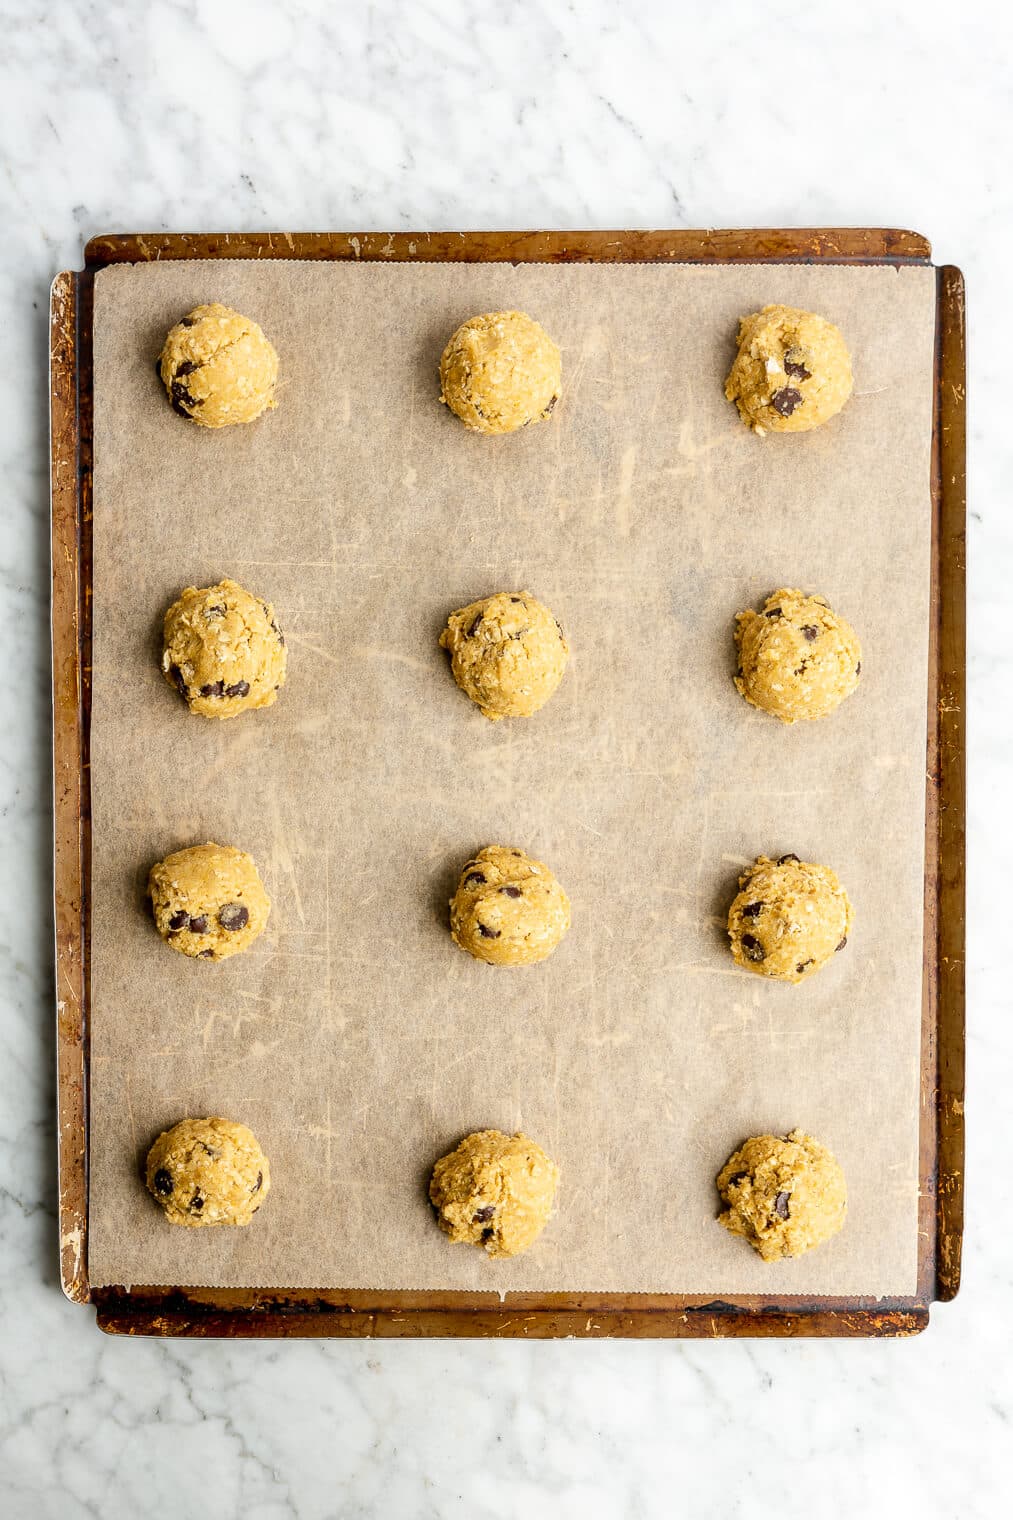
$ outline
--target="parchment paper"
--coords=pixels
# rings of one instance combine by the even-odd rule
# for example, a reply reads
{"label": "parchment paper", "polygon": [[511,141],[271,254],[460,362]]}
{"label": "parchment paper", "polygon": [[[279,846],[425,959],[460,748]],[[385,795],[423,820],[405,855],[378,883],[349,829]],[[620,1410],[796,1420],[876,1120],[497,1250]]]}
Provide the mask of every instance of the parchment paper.
{"label": "parchment paper", "polygon": [[[915,1289],[933,279],[930,269],[330,265],[314,263],[178,262],[107,270],[96,281],[90,1276],[93,1283],[402,1288],[901,1294]],[[275,601],[290,641],[289,681],[274,709],[219,725],[192,717],[157,669],[161,613],[182,587],[228,575]],[[732,688],[734,614],[782,584],[819,590],[856,625],[864,646],[861,689],[830,721],[788,729],[747,707]],[[844,1233],[804,1259],[770,1267],[716,1225],[715,1173],[744,1136],[799,1125],[829,1143],[847,1172],[851,1208]],[[812,435],[754,438],[721,395],[739,316],[770,300],[814,308],[841,324],[855,359],[856,395],[839,419]],[[499,1264],[442,1237],[425,1198],[430,1165],[471,1128],[527,1130],[562,1167],[557,1216],[529,1256]],[[739,867],[757,855],[792,852],[837,868],[858,915],[849,949],[801,987],[776,985],[734,968],[722,926]],[[437,402],[437,355],[453,327],[471,313],[513,306],[532,312],[563,347],[565,396],[550,422],[504,440],[472,436]],[[561,618],[574,652],[553,702],[533,720],[489,724],[456,689],[436,639],[449,610],[500,588],[529,588]],[[169,409],[153,365],[167,326],[195,303],[219,299],[259,319],[282,356],[278,410],[252,426],[211,434]],[[573,930],[548,963],[524,970],[488,969],[453,947],[445,907],[461,862],[487,842],[515,844],[552,864],[573,900]],[[274,903],[269,929],[250,953],[216,966],[172,955],[157,937],[143,898],[149,864],[169,851],[211,838],[252,852]],[[271,1158],[273,1191],[249,1230],[169,1228],[138,1179],[146,1148],[164,1126],[204,1113],[228,1115],[251,1125]]]}

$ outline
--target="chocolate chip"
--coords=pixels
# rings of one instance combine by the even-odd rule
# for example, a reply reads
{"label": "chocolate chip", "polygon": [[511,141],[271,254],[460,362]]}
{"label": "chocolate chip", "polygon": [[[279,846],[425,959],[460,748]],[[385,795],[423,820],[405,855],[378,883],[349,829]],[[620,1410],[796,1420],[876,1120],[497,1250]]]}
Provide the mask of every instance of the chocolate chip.
{"label": "chocolate chip", "polygon": [[190,927],[192,933],[199,934],[207,933],[209,922],[207,914],[201,914],[190,918]]}
{"label": "chocolate chip", "polygon": [[789,1194],[784,1191],[780,1191],[776,1196],[774,1202],[774,1208],[778,1216],[783,1220],[789,1219]]}
{"label": "chocolate chip", "polygon": [[816,640],[819,634],[819,629],[813,625],[803,625],[801,632],[807,641],[812,642]]}
{"label": "chocolate chip", "polygon": [[750,934],[743,934],[740,938],[740,943],[748,959],[753,962],[762,962],[765,958],[765,951],[756,937]]}
{"label": "chocolate chip", "polygon": [[188,329],[196,325],[197,319],[189,315],[181,318],[179,321],[178,325]]}
{"label": "chocolate chip", "polygon": [[741,912],[744,917],[754,918],[761,912],[764,905],[761,900],[756,902],[747,904],[742,907]]}
{"label": "chocolate chip", "polygon": [[779,618],[782,616],[782,610],[779,606],[765,611],[764,616],[770,619]]}
{"label": "chocolate chip", "polygon": [[845,934],[835,948],[835,953],[839,952],[845,948],[848,942],[848,938]]}
{"label": "chocolate chip", "polygon": [[791,360],[786,357],[784,361],[784,368],[787,375],[800,380],[804,380],[811,378],[811,374],[802,363]]}
{"label": "chocolate chip", "polygon": [[173,1190],[173,1180],[169,1171],[163,1168],[159,1168],[153,1176],[153,1188],[158,1195],[164,1197],[170,1196]]}
{"label": "chocolate chip", "polygon": [[479,613],[474,619],[467,631],[467,636],[474,636],[478,629],[483,619],[483,614]]}
{"label": "chocolate chip", "polygon": [[227,610],[225,604],[218,604],[207,609],[205,614],[207,618],[217,618],[225,615]]}
{"label": "chocolate chip", "polygon": [[181,363],[175,370],[175,378],[186,377],[195,372],[199,367],[196,363],[187,360]]}
{"label": "chocolate chip", "polygon": [[554,395],[550,400],[543,412],[543,417],[547,417],[553,410],[558,400],[558,396]]}
{"label": "chocolate chip", "polygon": [[739,1185],[745,1179],[748,1174],[745,1172],[737,1172],[727,1179],[726,1188]]}
{"label": "chocolate chip", "polygon": [[483,1230],[481,1238],[483,1243],[492,1239],[495,1233],[492,1227],[488,1227]]}
{"label": "chocolate chip", "polygon": [[188,1211],[192,1213],[200,1213],[203,1209],[206,1200],[204,1196],[198,1188],[192,1196],[188,1205]]}
{"label": "chocolate chip", "polygon": [[248,682],[244,680],[240,681],[225,688],[225,696],[231,698],[244,697],[250,692],[250,686]]}
{"label": "chocolate chip", "polygon": [[855,672],[856,676],[861,675],[861,661],[857,662]]}
{"label": "chocolate chip", "polygon": [[778,865],[782,865],[791,862],[798,862],[799,858],[796,854],[788,853],[779,858],[777,862]]}
{"label": "chocolate chip", "polygon": [[189,921],[189,917],[186,911],[178,910],[171,915],[168,925],[170,931],[178,931],[186,927]]}
{"label": "chocolate chip", "polygon": [[172,665],[169,672],[170,677],[182,695],[187,696],[187,685],[180,668],[176,665]]}
{"label": "chocolate chip", "polygon": [[245,927],[249,920],[249,912],[245,905],[236,903],[231,903],[223,906],[218,913],[218,921],[227,931],[235,932]]}
{"label": "chocolate chip", "polygon": [[464,885],[475,883],[483,884],[487,881],[485,875],[481,872],[476,870],[471,872],[464,877]]}
{"label": "chocolate chip", "polygon": [[487,1205],[478,1209],[473,1217],[473,1222],[480,1223],[484,1223],[493,1218],[495,1211],[495,1205]]}
{"label": "chocolate chip", "polygon": [[799,667],[794,669],[793,674],[797,677],[803,676],[807,668],[807,663],[804,659],[802,663]]}
{"label": "chocolate chip", "polygon": [[515,596],[511,596],[510,601],[515,604],[519,604],[522,603],[522,598]]}
{"label": "chocolate chip", "polygon": [[796,965],[796,970],[797,974],[802,974],[806,969],[806,968],[814,963],[814,958],[809,958],[804,961]]}
{"label": "chocolate chip", "polygon": [[214,954],[213,949],[209,948],[199,952],[197,958],[213,958]]}
{"label": "chocolate chip", "polygon": [[499,888],[500,893],[514,899],[520,898],[522,894],[520,888],[512,885],[505,885]]}
{"label": "chocolate chip", "polygon": [[219,698],[223,696],[224,692],[224,682],[220,680],[215,683],[206,684],[201,687],[199,691],[199,695],[204,698]]}
{"label": "chocolate chip", "polygon": [[173,408],[181,415],[187,417],[191,415],[188,408],[198,404],[188,391],[185,386],[174,380],[170,387],[170,397]]}
{"label": "chocolate chip", "polygon": [[521,850],[512,850],[511,853],[514,856],[520,858],[523,853]]}
{"label": "chocolate chip", "polygon": [[774,393],[771,398],[770,403],[774,410],[784,417],[789,417],[803,403],[802,393],[792,387],[785,387]]}
{"label": "chocolate chip", "polygon": [[258,1172],[256,1183],[254,1185],[251,1189],[251,1194],[255,1194],[261,1189],[263,1182],[263,1172]]}
{"label": "chocolate chip", "polygon": [[487,938],[491,939],[500,937],[501,931],[492,929],[481,923],[478,925],[481,936]]}

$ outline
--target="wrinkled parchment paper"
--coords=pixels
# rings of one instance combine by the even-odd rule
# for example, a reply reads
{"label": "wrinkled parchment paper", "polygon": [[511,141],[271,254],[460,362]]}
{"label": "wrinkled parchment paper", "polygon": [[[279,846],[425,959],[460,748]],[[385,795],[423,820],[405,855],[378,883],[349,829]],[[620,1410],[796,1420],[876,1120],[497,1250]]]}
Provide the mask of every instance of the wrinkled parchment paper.
{"label": "wrinkled parchment paper", "polygon": [[[93,1283],[399,1288],[902,1294],[915,1289],[933,281],[930,269],[334,265],[292,262],[176,262],[101,272],[95,306],[93,885],[89,1272]],[[161,613],[182,587],[229,575],[275,602],[290,642],[289,681],[274,709],[218,725],[190,716],[157,668]],[[864,647],[861,689],[830,721],[789,729],[747,707],[732,688],[734,614],[783,584],[819,590],[856,625]],[[716,1225],[715,1173],[744,1136],[798,1125],[829,1143],[847,1171],[851,1203],[845,1232],[807,1258],[770,1267]],[[854,354],[857,393],[841,417],[813,435],[754,438],[721,395],[739,315],[769,301],[804,305],[839,322]],[[528,1257],[499,1263],[442,1237],[425,1198],[429,1167],[468,1130],[489,1126],[530,1132],[562,1167],[557,1216]],[[757,854],[791,852],[835,866],[856,905],[856,930],[845,954],[801,987],[774,985],[733,966],[722,927],[739,868]],[[437,355],[455,324],[472,313],[514,306],[532,312],[562,345],[566,395],[549,422],[507,439],[472,436],[437,401]],[[456,688],[436,639],[450,609],[499,589],[531,589],[564,623],[574,655],[560,692],[535,719],[489,724]],[[282,355],[278,409],[253,426],[208,433],[172,414],[154,372],[163,333],[180,313],[217,299],[258,319]],[[445,908],[460,863],[487,842],[515,844],[552,864],[573,900],[573,929],[551,961],[533,969],[490,969],[451,944]],[[269,929],[250,953],[217,966],[172,955],[156,936],[143,896],[149,864],[167,852],[209,838],[253,853],[274,903]],[[250,1124],[271,1158],[272,1193],[248,1230],[170,1228],[138,1179],[146,1148],[164,1126],[206,1113]]]}

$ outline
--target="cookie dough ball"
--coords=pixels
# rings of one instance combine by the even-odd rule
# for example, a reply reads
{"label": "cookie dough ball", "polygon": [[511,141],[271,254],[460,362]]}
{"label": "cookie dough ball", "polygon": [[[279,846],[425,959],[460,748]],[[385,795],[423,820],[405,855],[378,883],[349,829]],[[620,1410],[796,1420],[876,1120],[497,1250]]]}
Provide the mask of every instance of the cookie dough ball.
{"label": "cookie dough ball", "polygon": [[273,606],[227,578],[211,588],[186,587],[164,616],[162,668],[165,679],[185,697],[191,711],[212,718],[227,719],[244,711],[273,705],[286,676],[286,645]]}
{"label": "cookie dough ball", "polygon": [[497,966],[531,965],[548,958],[570,927],[570,905],[567,895],[549,868],[518,849],[489,845],[465,864],[456,893],[450,903],[451,932],[455,942],[475,958]]}
{"label": "cookie dough ball", "polygon": [[540,1235],[550,1215],[559,1178],[558,1168],[537,1144],[522,1133],[509,1136],[495,1129],[469,1134],[454,1151],[439,1160],[433,1170],[429,1195],[438,1215],[439,1225],[453,1241],[481,1245],[491,1257],[511,1257],[526,1251]]}
{"label": "cookie dough ball", "polygon": [[451,614],[439,642],[450,653],[452,671],[459,686],[476,704],[484,716],[494,721],[505,717],[530,716],[546,704],[562,680],[569,654],[566,638],[551,612],[528,592],[500,593],[473,603]]}
{"label": "cookie dough ball", "polygon": [[245,1125],[218,1117],[183,1120],[159,1136],[148,1153],[146,1172],[148,1188],[163,1208],[168,1222],[188,1227],[249,1224],[266,1197],[270,1187],[269,1163],[252,1132]]}
{"label": "cookie dough ball", "polygon": [[469,428],[487,434],[508,433],[549,416],[561,393],[561,359],[558,347],[539,324],[521,311],[505,311],[478,315],[461,324],[449,341],[440,360],[441,399]]}
{"label": "cookie dough ball", "polygon": [[775,861],[762,855],[739,879],[740,890],[729,910],[728,929],[733,957],[740,966],[764,976],[797,983],[816,972],[846,946],[853,922],[853,912],[848,896],[834,871],[823,865],[803,862],[791,853]]}
{"label": "cookie dough ball", "polygon": [[736,401],[742,420],[761,437],[767,432],[801,432],[816,428],[837,414],[849,399],[853,386],[850,356],[841,333],[835,325],[813,313],[781,305],[767,305],[760,312],[741,317],[738,335],[738,353],[724,387],[727,400]]}
{"label": "cookie dough ball", "polygon": [[751,1138],[731,1156],[717,1178],[717,1188],[726,1207],[718,1219],[731,1233],[745,1237],[765,1262],[799,1256],[835,1235],[845,1222],[847,1195],[843,1170],[829,1150],[798,1128],[783,1138],[767,1135]]}
{"label": "cookie dough ball", "polygon": [[240,850],[209,842],[171,854],[151,868],[148,885],[156,926],[162,937],[174,950],[190,957],[220,961],[246,950],[266,928],[271,905],[252,857]]}
{"label": "cookie dough ball", "polygon": [[253,421],[267,409],[275,407],[273,396],[278,374],[278,355],[258,324],[218,302],[196,307],[169,330],[159,360],[159,371],[174,410],[204,427],[215,428]]}
{"label": "cookie dough ball", "polygon": [[781,589],[769,595],[760,614],[748,609],[738,614],[735,635],[740,667],[734,683],[748,703],[789,723],[823,717],[834,711],[857,687],[861,671],[861,645],[852,627],[820,596],[810,596],[798,589]]}

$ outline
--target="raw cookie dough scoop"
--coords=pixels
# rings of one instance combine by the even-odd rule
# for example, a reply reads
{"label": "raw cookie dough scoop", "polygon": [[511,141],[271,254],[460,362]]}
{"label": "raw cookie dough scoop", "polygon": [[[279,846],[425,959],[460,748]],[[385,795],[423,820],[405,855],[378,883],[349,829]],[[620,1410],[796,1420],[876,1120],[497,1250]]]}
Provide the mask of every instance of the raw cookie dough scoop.
{"label": "raw cookie dough scoop", "polygon": [[258,324],[225,305],[214,303],[195,307],[169,330],[158,363],[159,373],[174,411],[203,427],[213,429],[252,421],[275,405],[274,392],[279,366],[278,355]]}
{"label": "raw cookie dough scoop", "polygon": [[853,912],[849,898],[835,872],[827,866],[802,861],[790,853],[775,861],[762,855],[739,879],[740,890],[729,908],[728,926],[732,954],[737,964],[760,975],[796,984],[815,973],[845,947],[853,925]]}
{"label": "raw cookie dough scoop", "polygon": [[269,1163],[253,1133],[244,1125],[221,1117],[182,1120],[157,1138],[147,1156],[146,1179],[149,1190],[162,1207],[169,1223],[194,1228],[219,1225],[246,1226],[263,1203],[271,1185]]}
{"label": "raw cookie dough scoop", "polygon": [[511,593],[502,592],[469,604],[451,614],[439,642],[448,651],[456,682],[489,720],[532,715],[547,703],[561,682],[570,653],[561,626],[548,609],[527,591]]}
{"label": "raw cookie dough scoop", "polygon": [[550,1215],[559,1178],[558,1167],[535,1142],[522,1133],[509,1136],[495,1129],[469,1134],[454,1151],[438,1160],[434,1168],[429,1189],[440,1227],[453,1242],[480,1245],[491,1257],[511,1257],[525,1252],[541,1234]]}
{"label": "raw cookie dough scoop", "polygon": [[470,430],[492,435],[508,433],[549,417],[561,393],[561,359],[558,347],[538,323],[521,311],[500,311],[478,315],[466,321],[452,334],[440,359],[441,399]]}
{"label": "raw cookie dough scoop", "polygon": [[725,1207],[718,1220],[727,1230],[747,1240],[765,1262],[796,1257],[828,1240],[844,1226],[847,1204],[845,1175],[830,1150],[797,1128],[783,1138],[767,1135],[750,1138],[730,1158],[717,1177],[717,1187]]}
{"label": "raw cookie dough scoop", "polygon": [[192,712],[209,718],[228,719],[242,712],[272,706],[286,678],[287,649],[273,606],[228,578],[211,587],[187,587],[164,614],[162,669],[165,680],[182,694]]}
{"label": "raw cookie dough scoop", "polygon": [[838,413],[850,397],[853,383],[850,355],[839,328],[819,315],[782,305],[766,305],[760,312],[741,317],[738,334],[738,352],[725,384],[725,397],[736,403],[743,422],[759,436],[769,432],[804,432],[820,426]]}
{"label": "raw cookie dough scoop", "polygon": [[177,851],[151,867],[148,888],[158,932],[170,947],[188,957],[220,961],[246,950],[265,929],[271,906],[255,863],[249,855],[237,849],[210,843]]}
{"label": "raw cookie dough scoop", "polygon": [[759,614],[748,608],[737,615],[735,637],[740,665],[734,681],[739,692],[751,705],[780,719],[787,724],[826,717],[856,690],[861,672],[861,645],[852,627],[830,607],[825,598],[788,587],[771,593]]}
{"label": "raw cookie dough scoop", "polygon": [[475,958],[496,966],[531,965],[545,960],[554,950],[570,927],[570,903],[564,890],[548,866],[527,856],[522,850],[501,846],[487,846],[465,864],[456,893],[450,903],[451,934],[456,944]]}

